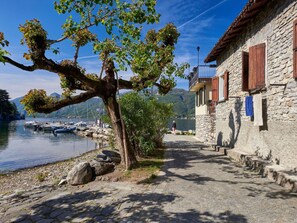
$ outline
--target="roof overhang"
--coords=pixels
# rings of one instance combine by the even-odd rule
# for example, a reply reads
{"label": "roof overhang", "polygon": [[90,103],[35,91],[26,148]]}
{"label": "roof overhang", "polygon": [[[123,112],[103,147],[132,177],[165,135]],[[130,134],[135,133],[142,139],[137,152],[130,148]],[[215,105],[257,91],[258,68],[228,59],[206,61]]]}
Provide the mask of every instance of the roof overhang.
{"label": "roof overhang", "polygon": [[267,0],[248,0],[248,2],[237,18],[232,23],[224,34],[219,40],[205,59],[205,63],[208,63],[216,60],[219,55],[223,52],[233,39],[235,39],[243,30],[250,21],[261,11],[269,1]]}
{"label": "roof overhang", "polygon": [[202,88],[206,85],[211,83],[212,78],[198,78],[197,82],[191,86],[189,91],[193,92],[197,92],[198,90]]}

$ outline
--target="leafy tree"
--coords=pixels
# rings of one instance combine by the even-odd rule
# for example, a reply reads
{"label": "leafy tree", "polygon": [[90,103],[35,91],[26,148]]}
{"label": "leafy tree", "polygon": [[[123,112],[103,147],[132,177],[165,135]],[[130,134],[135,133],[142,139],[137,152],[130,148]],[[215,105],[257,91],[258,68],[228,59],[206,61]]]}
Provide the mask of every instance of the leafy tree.
{"label": "leafy tree", "polygon": [[16,115],[17,113],[17,109],[15,104],[14,103],[10,103],[9,99],[9,95],[7,91],[5,90],[0,89],[0,117],[1,117],[6,120],[7,120]]}
{"label": "leafy tree", "polygon": [[155,149],[156,147],[161,146],[163,137],[167,130],[167,126],[169,118],[173,116],[173,108],[172,104],[167,104],[158,102],[155,97],[146,98],[141,96],[137,93],[129,93],[122,96],[120,100],[120,104],[122,109],[123,118],[127,127],[127,130],[131,140],[133,148],[137,155],[147,155]]}
{"label": "leafy tree", "polygon": [[[174,76],[182,76],[186,65],[180,66],[174,63],[174,47],[177,41],[179,34],[174,24],[168,24],[163,28],[157,31],[153,30],[148,31],[144,39],[141,35],[142,28],[141,24],[151,24],[160,20],[155,8],[156,0],[125,1],[121,0],[61,0],[54,3],[56,11],[60,14],[71,14],[62,27],[63,35],[60,39],[54,40],[49,39],[47,32],[38,20],[29,20],[18,28],[24,34],[21,43],[28,47],[28,52],[24,53],[24,58],[32,62],[32,65],[24,65],[10,58],[8,52],[4,49],[9,43],[5,38],[3,33],[0,34],[0,61],[10,64],[26,71],[45,70],[59,75],[61,82],[61,87],[64,91],[64,98],[60,100],[49,98],[44,90],[30,90],[23,101],[26,109],[30,112],[50,113],[65,106],[85,101],[93,97],[101,97],[103,101],[113,126],[117,145],[120,151],[122,162],[129,170],[137,161],[130,144],[126,129],[121,117],[121,112],[116,96],[117,91],[123,89],[141,90],[154,85],[158,87],[160,92],[164,94],[175,86]],[[80,49],[88,44],[93,44],[93,54],[97,54],[102,63],[98,62],[98,66],[102,64],[100,74],[88,74],[77,62]],[[58,53],[56,45],[67,39],[72,41],[72,45],[75,50],[73,60],[65,60],[57,62],[47,57],[46,52],[52,49],[54,53]],[[105,31],[108,38],[100,38],[89,30],[94,26],[105,27]],[[129,69],[134,74],[130,80],[118,79],[117,71]],[[75,94],[76,89],[83,92],[79,94]]]}

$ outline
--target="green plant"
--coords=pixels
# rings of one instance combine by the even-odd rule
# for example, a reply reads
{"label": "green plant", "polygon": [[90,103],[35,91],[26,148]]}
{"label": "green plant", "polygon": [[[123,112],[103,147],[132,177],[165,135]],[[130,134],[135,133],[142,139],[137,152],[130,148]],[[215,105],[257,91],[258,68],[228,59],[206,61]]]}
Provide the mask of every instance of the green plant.
{"label": "green plant", "polygon": [[173,114],[172,105],[158,102],[155,97],[144,97],[137,93],[129,93],[122,96],[120,100],[124,121],[127,126],[127,130],[134,149],[138,155],[142,156],[151,154],[156,148],[162,146],[162,141],[163,137],[167,130],[166,127],[169,119]]}
{"label": "green plant", "polygon": [[39,173],[36,175],[36,179],[40,182],[42,182],[46,179],[47,175],[47,173],[41,173],[43,172]]}

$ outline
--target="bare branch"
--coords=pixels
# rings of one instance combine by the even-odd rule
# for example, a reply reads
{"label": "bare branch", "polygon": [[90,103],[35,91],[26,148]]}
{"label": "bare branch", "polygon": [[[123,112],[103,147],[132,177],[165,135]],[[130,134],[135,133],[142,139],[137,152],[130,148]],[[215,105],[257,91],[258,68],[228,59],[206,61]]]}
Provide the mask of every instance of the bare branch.
{"label": "bare branch", "polygon": [[102,79],[103,70],[105,69],[105,65],[107,57],[107,54],[105,54],[102,64],[102,66],[100,74],[99,79]]}
{"label": "bare branch", "polygon": [[80,47],[81,46],[76,46],[76,48],[74,58],[74,64],[77,64],[78,55]]}
{"label": "bare branch", "polygon": [[26,66],[15,61],[9,58],[10,57],[3,56],[4,60],[8,63],[18,68],[26,71],[45,70],[56,74],[61,73],[67,77],[71,77],[76,79],[82,83],[80,86],[76,86],[81,90],[93,90],[97,89],[104,84],[102,80],[93,80],[85,76],[80,70],[80,69],[74,66],[70,67],[68,66],[64,66],[56,63],[52,60],[45,58],[41,58],[32,65],[30,66]]}
{"label": "bare branch", "polygon": [[[57,43],[61,42],[69,38],[71,36],[67,35],[60,38],[61,39],[53,40],[47,40],[47,42],[49,46],[54,44]],[[87,29],[97,24],[91,22],[90,20],[89,23],[89,24],[83,27],[76,31],[78,32],[82,30]],[[109,17],[113,15],[115,12],[116,11],[112,11],[103,16],[99,19],[97,20],[104,20]]]}
{"label": "bare branch", "polygon": [[124,79],[119,79],[119,89],[133,89],[133,85],[131,81],[123,80]]}
{"label": "bare branch", "polygon": [[6,62],[16,67],[26,71],[33,71],[37,69],[37,66],[35,64],[30,66],[26,66],[15,61],[8,57],[4,56],[3,57],[5,61]]}
{"label": "bare branch", "polygon": [[101,82],[98,80],[93,80],[85,76],[78,67],[69,65],[67,66],[55,63],[54,61],[46,58],[43,58],[43,60],[38,61],[38,65],[37,63],[38,68],[44,70],[58,74],[59,72],[67,77],[75,78],[76,79],[86,86],[87,86],[89,90],[94,90],[98,88],[98,86],[101,86],[102,84],[102,80]]}
{"label": "bare branch", "polygon": [[55,40],[47,40],[47,43],[49,46],[54,44],[55,43],[61,42],[68,38],[70,36],[64,36],[59,39]]}
{"label": "bare branch", "polygon": [[89,92],[82,93],[78,95],[66,98],[43,106],[38,108],[36,111],[36,112],[43,113],[50,113],[54,111],[58,110],[63,107],[70,105],[77,104],[85,101],[96,96],[98,96],[96,92],[94,91],[87,91]]}

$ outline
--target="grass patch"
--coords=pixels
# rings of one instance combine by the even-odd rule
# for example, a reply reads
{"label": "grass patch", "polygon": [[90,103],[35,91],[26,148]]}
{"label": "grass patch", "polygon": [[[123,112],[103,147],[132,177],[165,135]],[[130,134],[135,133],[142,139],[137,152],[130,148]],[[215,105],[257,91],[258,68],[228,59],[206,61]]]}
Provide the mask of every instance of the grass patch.
{"label": "grass patch", "polygon": [[160,149],[156,149],[154,153],[149,156],[143,157],[144,158],[139,158],[137,166],[135,166],[132,170],[126,171],[123,175],[122,179],[134,182],[150,184],[151,183],[157,178],[157,174],[160,170],[164,163],[164,151],[166,151],[162,148]]}
{"label": "grass patch", "polygon": [[48,175],[47,173],[41,173],[43,172],[39,173],[36,175],[36,179],[40,182],[43,182],[46,178]]}

